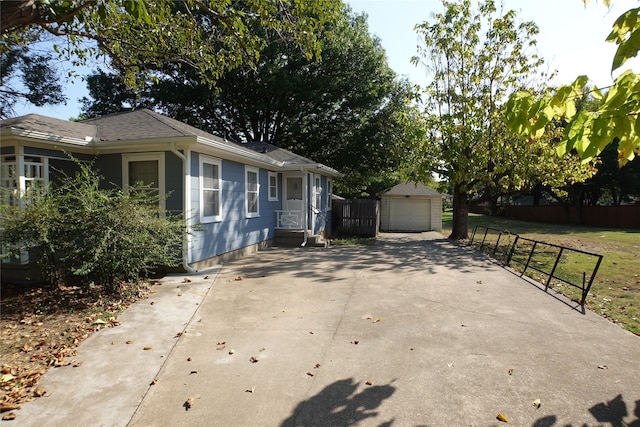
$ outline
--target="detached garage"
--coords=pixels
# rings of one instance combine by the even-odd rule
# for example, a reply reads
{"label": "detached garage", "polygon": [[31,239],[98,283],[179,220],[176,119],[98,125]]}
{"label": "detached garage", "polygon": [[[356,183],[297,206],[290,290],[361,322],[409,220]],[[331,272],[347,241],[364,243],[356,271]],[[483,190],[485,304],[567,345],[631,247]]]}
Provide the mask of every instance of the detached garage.
{"label": "detached garage", "polygon": [[380,231],[408,231],[412,232],[423,231],[442,231],[442,195],[429,187],[413,182],[399,184],[381,194],[381,216]]}

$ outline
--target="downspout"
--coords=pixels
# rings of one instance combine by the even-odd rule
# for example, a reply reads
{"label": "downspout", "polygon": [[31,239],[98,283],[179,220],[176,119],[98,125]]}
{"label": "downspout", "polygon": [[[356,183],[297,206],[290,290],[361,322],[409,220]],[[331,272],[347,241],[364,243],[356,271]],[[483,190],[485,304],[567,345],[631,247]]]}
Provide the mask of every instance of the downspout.
{"label": "downspout", "polygon": [[190,220],[187,216],[187,207],[190,206],[189,200],[190,188],[190,173],[189,163],[187,157],[176,149],[176,144],[172,142],[170,146],[172,153],[182,160],[183,164],[184,183],[183,190],[183,211],[185,215],[186,228],[183,236],[182,255],[182,265],[185,270],[190,273],[194,273],[198,271],[189,264],[189,255],[188,250],[190,243],[190,235],[188,231],[190,224]]}
{"label": "downspout", "polygon": [[303,241],[300,247],[305,247],[307,243],[308,239],[308,218],[309,214],[308,193],[308,175],[303,166],[301,170],[303,173],[304,190],[303,195],[303,214],[304,220]]}

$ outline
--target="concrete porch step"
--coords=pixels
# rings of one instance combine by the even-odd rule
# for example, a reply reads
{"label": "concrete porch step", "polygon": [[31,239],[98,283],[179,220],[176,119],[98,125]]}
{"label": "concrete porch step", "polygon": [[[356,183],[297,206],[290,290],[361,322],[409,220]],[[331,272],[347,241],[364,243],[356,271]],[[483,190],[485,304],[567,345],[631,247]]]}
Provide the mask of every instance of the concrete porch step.
{"label": "concrete porch step", "polygon": [[[275,233],[275,237],[274,241],[276,246],[287,246],[294,247],[301,246],[304,241],[304,232],[301,230],[284,230],[278,229]],[[310,230],[308,233],[306,247],[324,247],[328,246],[328,241],[324,239],[322,235],[312,235]]]}

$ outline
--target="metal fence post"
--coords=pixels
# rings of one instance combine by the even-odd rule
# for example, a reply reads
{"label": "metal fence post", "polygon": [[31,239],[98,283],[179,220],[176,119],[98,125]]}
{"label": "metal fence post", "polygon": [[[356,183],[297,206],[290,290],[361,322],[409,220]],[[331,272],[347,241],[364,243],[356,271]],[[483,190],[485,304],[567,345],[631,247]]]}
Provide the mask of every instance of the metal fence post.
{"label": "metal fence post", "polygon": [[524,275],[528,267],[534,252],[537,244],[537,241],[534,241],[532,248],[530,252],[526,263],[522,274]]}
{"label": "metal fence post", "polygon": [[555,271],[558,264],[564,248],[560,246],[560,250],[557,257],[554,265],[548,277],[547,283],[546,283],[545,287],[545,291],[547,291],[550,284],[551,280],[554,276]]}
{"label": "metal fence post", "polygon": [[515,250],[516,246],[517,248],[517,244],[519,237],[520,236],[516,234],[513,244],[512,244],[507,256],[506,263],[506,265],[510,265],[511,259]]}

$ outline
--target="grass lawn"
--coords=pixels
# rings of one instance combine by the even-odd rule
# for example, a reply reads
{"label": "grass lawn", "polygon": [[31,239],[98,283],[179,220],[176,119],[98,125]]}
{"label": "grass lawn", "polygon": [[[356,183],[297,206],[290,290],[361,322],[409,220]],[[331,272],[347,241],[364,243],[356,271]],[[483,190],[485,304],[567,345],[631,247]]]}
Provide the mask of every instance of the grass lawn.
{"label": "grass lawn", "polygon": [[[528,222],[475,214],[469,214],[469,232],[471,236],[475,226],[479,225],[511,232],[527,238],[603,255],[603,260],[586,301],[587,308],[607,318],[635,334],[640,335],[640,229],[609,229]],[[451,212],[444,212],[443,217],[443,235],[448,236],[451,230],[452,218]],[[580,294],[570,287],[561,285],[553,288],[573,299]]]}

